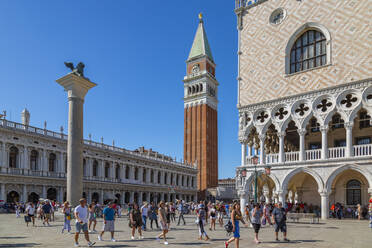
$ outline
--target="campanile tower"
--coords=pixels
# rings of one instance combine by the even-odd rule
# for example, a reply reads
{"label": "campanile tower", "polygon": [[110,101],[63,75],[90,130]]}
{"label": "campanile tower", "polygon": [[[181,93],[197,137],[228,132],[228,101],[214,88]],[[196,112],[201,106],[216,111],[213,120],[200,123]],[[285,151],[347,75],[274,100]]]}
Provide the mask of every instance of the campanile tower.
{"label": "campanile tower", "polygon": [[193,164],[197,164],[198,170],[198,188],[201,198],[205,197],[206,189],[216,187],[218,183],[218,145],[217,122],[217,107],[218,103],[217,96],[218,83],[215,77],[215,69],[216,65],[213,58],[204,27],[203,19],[201,14],[199,14],[199,22],[191,50],[188,58],[186,62],[187,66],[187,71],[184,80],[184,160]]}

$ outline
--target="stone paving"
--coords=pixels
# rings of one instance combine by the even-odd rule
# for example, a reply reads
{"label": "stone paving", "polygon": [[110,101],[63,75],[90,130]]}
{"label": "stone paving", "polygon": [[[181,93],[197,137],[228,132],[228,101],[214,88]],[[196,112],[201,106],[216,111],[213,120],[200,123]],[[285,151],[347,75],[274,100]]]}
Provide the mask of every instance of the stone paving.
{"label": "stone paving", "polygon": [[[305,248],[309,247],[326,248],[372,248],[372,230],[368,226],[368,221],[346,220],[339,221],[335,220],[329,220],[320,224],[298,223],[288,223],[288,227],[290,243],[278,242],[274,242],[274,235],[272,227],[266,227],[260,230],[260,236],[262,243],[257,245],[253,241],[253,237],[254,233],[252,228],[241,228],[241,243],[240,247],[258,247],[262,248],[271,247],[283,247]],[[115,237],[118,242],[114,243],[109,241],[109,233],[105,234],[103,238],[107,240],[101,242],[97,240],[97,234],[90,234],[91,240],[97,242],[95,247],[139,247],[143,248],[166,247],[172,248],[191,247],[196,247],[211,248],[224,247],[223,242],[227,237],[223,229],[218,226],[216,231],[207,231],[212,241],[199,241],[197,228],[194,223],[195,217],[189,216],[185,219],[188,222],[186,226],[177,226],[173,225],[169,234],[169,245],[167,246],[160,242],[155,240],[155,237],[160,231],[148,231],[144,233],[145,240],[130,240],[130,231],[128,225],[128,219],[125,217],[117,220]],[[51,223],[51,227],[44,227],[38,219],[37,222],[37,227],[26,227],[22,217],[17,219],[14,214],[0,214],[0,248],[7,247],[73,247],[73,235],[67,233],[61,234],[62,223],[62,216],[57,216],[56,221]],[[80,241],[80,247],[87,247],[87,243],[81,234]],[[100,230],[102,226],[102,220],[100,219],[97,225],[97,230]]]}

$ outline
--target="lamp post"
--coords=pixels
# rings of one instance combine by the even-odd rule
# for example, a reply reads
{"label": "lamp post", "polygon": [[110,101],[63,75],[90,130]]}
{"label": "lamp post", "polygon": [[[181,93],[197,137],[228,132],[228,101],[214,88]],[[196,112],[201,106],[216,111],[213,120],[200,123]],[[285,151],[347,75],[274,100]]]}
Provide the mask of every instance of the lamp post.
{"label": "lamp post", "polygon": [[255,185],[254,200],[256,204],[257,202],[257,193],[258,183],[257,170],[258,158],[256,155],[252,157],[252,161],[254,165],[255,171],[254,170],[255,174]]}

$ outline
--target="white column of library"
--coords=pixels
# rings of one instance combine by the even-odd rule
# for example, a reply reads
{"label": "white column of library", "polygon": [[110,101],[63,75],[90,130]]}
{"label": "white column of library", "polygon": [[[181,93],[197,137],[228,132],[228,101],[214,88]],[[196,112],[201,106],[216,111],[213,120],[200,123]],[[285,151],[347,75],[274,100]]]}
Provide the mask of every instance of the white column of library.
{"label": "white column of library", "polygon": [[97,85],[91,82],[86,78],[71,73],[57,80],[57,83],[63,86],[68,95],[69,110],[68,123],[67,161],[67,199],[73,206],[77,206],[79,204],[79,200],[82,196],[83,190],[83,117],[83,108],[84,98],[89,89]]}

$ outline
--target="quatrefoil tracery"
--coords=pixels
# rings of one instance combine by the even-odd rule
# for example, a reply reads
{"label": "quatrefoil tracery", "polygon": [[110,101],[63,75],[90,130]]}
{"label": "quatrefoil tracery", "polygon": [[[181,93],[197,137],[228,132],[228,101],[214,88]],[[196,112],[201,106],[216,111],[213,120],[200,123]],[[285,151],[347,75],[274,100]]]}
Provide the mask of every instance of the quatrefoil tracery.
{"label": "quatrefoil tracery", "polygon": [[297,109],[296,108],[295,113],[297,113],[301,116],[305,116],[304,115],[309,109],[309,107],[303,103],[301,103]]}
{"label": "quatrefoil tracery", "polygon": [[267,118],[269,117],[268,114],[267,114],[263,111],[257,116],[257,120],[258,120],[262,123],[264,123]]}
{"label": "quatrefoil tracery", "polygon": [[332,102],[329,102],[328,99],[323,99],[320,104],[317,105],[317,109],[319,109],[323,112],[325,112],[329,109],[328,108],[332,106]]}
{"label": "quatrefoil tracery", "polygon": [[275,112],[275,117],[278,117],[279,120],[282,120],[288,113],[287,109],[286,111],[282,106],[281,109],[280,107],[276,113]]}
{"label": "quatrefoil tracery", "polygon": [[[348,94],[344,97],[346,98],[342,100],[341,103],[343,106],[344,104],[346,108],[350,108],[353,104],[353,103],[357,102],[358,98],[357,100],[357,97],[356,97],[351,94]],[[368,99],[368,96],[367,97]]]}

